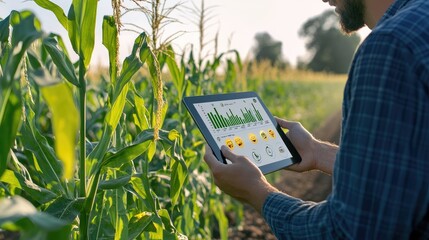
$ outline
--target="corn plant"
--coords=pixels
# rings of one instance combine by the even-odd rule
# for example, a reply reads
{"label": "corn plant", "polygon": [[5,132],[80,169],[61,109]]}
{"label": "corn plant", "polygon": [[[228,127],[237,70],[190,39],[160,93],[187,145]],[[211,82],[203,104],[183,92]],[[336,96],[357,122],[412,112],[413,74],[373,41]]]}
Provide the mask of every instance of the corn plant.
{"label": "corn plant", "polygon": [[[0,175],[3,187],[2,195],[15,195],[32,196],[32,203],[18,196],[1,200],[1,208],[0,225],[7,224],[8,228],[21,229],[21,237],[39,239],[58,237],[62,238],[67,237],[70,231],[70,225],[65,221],[56,218],[48,214],[37,211],[33,204],[42,204],[53,200],[55,195],[52,191],[37,185],[33,180],[25,166],[18,160],[20,152],[11,150],[16,140],[16,136],[20,128],[27,128],[22,120],[25,115],[27,120],[32,118],[23,111],[23,97],[22,82],[22,70],[27,68],[25,60],[30,46],[36,42],[46,39],[40,29],[40,23],[30,11],[20,12],[12,11],[10,15],[0,22],[1,49],[0,78],[1,91],[0,100],[1,111],[0,118],[0,131],[2,135],[0,146]],[[39,166],[49,163],[49,159],[44,159]],[[43,147],[43,141],[39,146]],[[28,138],[29,142],[33,140]]]}
{"label": "corn plant", "polygon": [[[59,6],[47,0],[34,0],[38,5],[53,12],[60,23],[67,30],[72,47],[80,58],[75,64],[71,61],[62,38],[55,34],[41,32],[39,20],[30,12],[13,12],[0,23],[1,58],[0,63],[1,98],[0,127],[0,196],[13,198],[0,200],[10,211],[0,211],[0,228],[18,232],[23,239],[32,236],[41,239],[56,237],[60,239],[179,239],[188,237],[205,239],[211,237],[213,227],[217,221],[223,239],[227,238],[228,221],[224,213],[223,200],[212,183],[207,166],[201,164],[203,141],[197,129],[181,106],[183,95],[201,92],[202,77],[214,76],[223,54],[204,69],[195,66],[192,59],[178,63],[173,48],[168,44],[161,50],[154,49],[153,39],[143,32],[136,38],[130,55],[118,66],[118,20],[112,16],[105,16],[103,20],[103,44],[109,52],[109,74],[103,77],[98,85],[93,84],[86,78],[94,43],[95,19],[98,1],[73,1],[66,15]],[[164,67],[168,70],[171,80],[171,85],[163,87],[161,76]],[[142,67],[149,69],[149,76],[139,75]],[[161,99],[169,103],[159,109]]]}

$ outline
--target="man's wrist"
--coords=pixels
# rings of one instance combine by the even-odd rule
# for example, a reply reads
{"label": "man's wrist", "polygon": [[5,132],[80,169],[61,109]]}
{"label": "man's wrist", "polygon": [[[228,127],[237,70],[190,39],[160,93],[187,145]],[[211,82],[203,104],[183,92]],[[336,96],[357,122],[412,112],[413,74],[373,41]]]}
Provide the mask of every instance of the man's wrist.
{"label": "man's wrist", "polygon": [[246,198],[246,202],[249,204],[256,210],[260,213],[262,213],[262,210],[265,202],[269,195],[272,193],[280,192],[280,191],[271,185],[265,180],[260,184],[260,186],[259,187],[251,188],[251,193],[247,199]]}
{"label": "man's wrist", "polygon": [[336,145],[331,143],[318,140],[316,140],[318,144],[314,144],[314,148],[316,168],[317,169],[324,172],[328,174],[332,174],[333,170],[333,166],[335,161],[336,155],[337,152],[339,147]]}

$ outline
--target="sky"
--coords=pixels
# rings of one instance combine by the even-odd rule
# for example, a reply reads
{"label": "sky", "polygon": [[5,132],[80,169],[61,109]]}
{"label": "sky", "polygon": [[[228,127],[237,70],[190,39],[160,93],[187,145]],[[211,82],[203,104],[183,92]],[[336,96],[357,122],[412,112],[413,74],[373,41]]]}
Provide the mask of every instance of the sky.
{"label": "sky", "polygon": [[[299,29],[308,19],[318,15],[327,10],[333,8],[319,0],[302,0],[296,1],[274,0],[205,0],[205,6],[210,9],[211,19],[207,21],[206,41],[208,41],[205,53],[213,53],[214,43],[209,41],[215,38],[215,34],[219,31],[218,42],[219,53],[231,49],[237,50],[242,58],[246,58],[255,44],[254,38],[257,33],[266,32],[270,34],[273,39],[282,42],[283,57],[294,65],[299,57],[306,57],[305,39],[298,37]],[[198,51],[198,36],[197,26],[189,21],[196,18],[187,7],[192,7],[192,0],[181,0],[181,7],[171,15],[177,22],[166,26],[163,34],[166,38],[174,33],[181,32],[173,41],[173,46],[176,52],[181,52],[185,49],[190,49],[192,45]],[[31,1],[13,0],[3,0],[0,4],[0,17],[5,17],[13,10],[31,9],[41,21],[44,31],[58,33],[67,39],[67,33],[58,22],[52,13],[39,7]],[[111,0],[100,0],[98,4],[96,42],[91,64],[106,64],[107,52],[101,42],[101,21],[104,15],[112,15]],[[120,38],[121,43],[120,54],[122,59],[130,53],[135,38],[137,33],[124,30]],[[138,25],[144,29],[148,29],[147,21],[143,14],[139,12],[125,14],[122,20],[125,23],[130,23]],[[62,7],[67,12],[72,0],[50,0]],[[364,38],[370,31],[365,28],[358,32]],[[178,0],[167,0],[167,7],[176,4]],[[200,8],[201,0],[193,0],[194,4]],[[129,29],[129,24],[124,29]],[[124,0],[125,3],[130,1]]]}

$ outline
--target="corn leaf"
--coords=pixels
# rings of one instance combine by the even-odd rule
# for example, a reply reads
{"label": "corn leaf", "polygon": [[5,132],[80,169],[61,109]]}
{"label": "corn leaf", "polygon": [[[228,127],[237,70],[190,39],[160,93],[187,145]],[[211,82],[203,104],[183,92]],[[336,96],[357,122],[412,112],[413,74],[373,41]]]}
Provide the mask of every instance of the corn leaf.
{"label": "corn leaf", "polygon": [[126,96],[128,92],[128,87],[126,84],[122,90],[118,98],[114,101],[113,105],[110,110],[107,114],[105,120],[105,124],[109,127],[107,128],[115,129],[119,122],[120,118],[122,115],[126,100]]}
{"label": "corn leaf", "polygon": [[98,144],[88,156],[89,161],[88,168],[90,171],[90,176],[96,172],[101,170],[101,161],[106,153],[110,143],[113,134],[118,124],[124,108],[126,100],[126,96],[128,91],[128,84],[123,88],[121,93],[113,104],[109,111],[106,115],[104,122],[104,128],[102,136]]}
{"label": "corn leaf", "polygon": [[161,220],[163,225],[163,230],[164,228],[167,232],[171,233],[175,232],[175,228],[172,222],[169,214],[167,210],[165,209],[160,209],[158,212],[158,216],[159,216]]}
{"label": "corn leaf", "polygon": [[31,12],[27,11],[20,12],[12,11],[10,21],[13,28],[12,32],[11,43],[12,46],[15,50],[13,57],[9,59],[8,66],[4,70],[5,74],[10,80],[15,78],[16,73],[19,65],[25,52],[35,40],[39,39],[42,35],[40,24],[39,20],[34,16]]}
{"label": "corn leaf", "polygon": [[[34,69],[38,69],[42,68],[42,65],[39,59],[41,59],[40,58],[37,52],[32,50],[33,49],[29,49],[27,52],[27,59],[29,64],[29,68]],[[30,75],[29,78],[31,78],[31,74],[28,75]]]}
{"label": "corn leaf", "polygon": [[122,187],[129,183],[131,179],[131,175],[127,174],[129,175],[122,176],[114,179],[112,179],[101,181],[99,185],[99,189],[105,190],[110,189],[114,189]]}
{"label": "corn leaf", "polygon": [[133,47],[132,53],[124,60],[122,69],[117,81],[117,82],[114,86],[115,92],[114,90],[114,94],[113,101],[115,101],[117,95],[121,92],[123,88],[131,79],[138,70],[142,67],[144,62],[143,62],[138,58],[137,57],[137,51],[142,48],[147,47],[146,34],[142,32],[135,40]]}
{"label": "corn leaf", "polygon": [[[15,89],[1,89],[0,96],[0,132],[2,133],[2,137],[0,137],[0,177],[6,168],[8,157],[9,159],[9,151],[13,144],[19,127],[21,123],[22,103],[19,87],[12,87]],[[14,86],[20,83],[16,82],[12,84]],[[0,77],[0,81],[4,82],[4,79]]]}
{"label": "corn leaf", "polygon": [[21,122],[21,108],[22,102],[19,81],[15,81],[19,66],[24,54],[28,47],[42,35],[40,28],[40,23],[31,12],[27,11],[20,12],[12,11],[9,17],[2,21],[1,24],[2,41],[7,41],[10,33],[8,29],[10,24],[13,28],[12,32],[11,43],[14,50],[11,52],[7,51],[6,55],[2,56],[2,63],[4,71],[0,78],[0,84],[1,88],[0,97],[0,131],[4,134],[0,140],[0,177],[6,168],[9,151],[13,143]]}
{"label": "corn leaf", "polygon": [[118,78],[117,83],[115,86],[114,96],[113,100],[116,100],[116,97],[129,82],[134,75],[141,68],[143,64],[141,63],[139,59],[134,56],[129,56],[124,61],[122,70]]}
{"label": "corn leaf", "polygon": [[235,89],[235,87],[234,83],[236,79],[237,75],[237,74],[234,63],[229,59],[227,61],[227,70],[225,80],[225,87],[227,90],[231,90]]}
{"label": "corn leaf", "polygon": [[173,205],[177,204],[178,199],[183,186],[187,176],[187,169],[186,165],[183,160],[174,160],[171,169],[172,171],[170,183],[170,195],[171,201]]}
{"label": "corn leaf", "polygon": [[155,212],[156,210],[155,200],[154,197],[151,192],[149,180],[145,172],[138,177],[133,176],[131,179],[131,182],[133,189],[137,194],[142,201],[144,205],[144,209],[146,209],[150,211],[151,212]]}
{"label": "corn leaf", "polygon": [[4,19],[0,21],[0,42],[5,43],[7,43],[9,40],[10,29],[9,26],[10,16],[9,16]]}
{"label": "corn leaf", "polygon": [[64,78],[71,83],[79,88],[79,84],[78,79],[76,75],[74,67],[72,63],[65,53],[57,47],[58,43],[57,42],[54,38],[46,38],[43,42],[43,46],[47,51],[50,55],[53,61]]}
{"label": "corn leaf", "polygon": [[44,136],[35,128],[33,120],[34,116],[34,112],[30,111],[30,113],[27,117],[27,121],[25,121],[21,130],[23,144],[27,150],[31,151],[35,156],[33,164],[39,166],[40,168],[39,170],[43,176],[43,181],[52,186],[51,190],[57,190],[65,193],[64,188],[57,189],[60,182],[60,177],[63,169],[60,163],[56,158],[54,151]]}
{"label": "corn leaf", "polygon": [[103,160],[103,167],[118,168],[122,166],[124,164],[135,159],[135,158],[139,156],[148,150],[150,145],[151,141],[144,141],[124,148],[114,154],[108,154],[105,160]]}
{"label": "corn leaf", "polygon": [[67,24],[68,20],[67,17],[64,12],[63,9],[54,3],[48,0],[33,0],[36,4],[43,8],[51,11],[55,15],[57,19],[64,28],[65,29],[67,29]]}
{"label": "corn leaf", "polygon": [[146,230],[148,226],[152,223],[156,216],[156,215],[153,214],[149,212],[142,212],[142,213],[134,215],[130,220],[129,224],[129,228],[128,230],[129,234],[128,238],[129,240],[136,239],[142,232]]}
{"label": "corn leaf", "polygon": [[55,137],[55,148],[58,158],[63,162],[64,172],[63,178],[70,179],[74,176],[76,138],[79,126],[78,115],[79,115],[73,100],[73,95],[71,91],[65,83],[52,86],[42,88],[42,92],[52,114],[53,130]]}
{"label": "corn leaf", "polygon": [[210,199],[210,208],[213,212],[217,220],[218,220],[219,230],[221,238],[222,239],[228,239],[228,220],[225,215],[224,212],[223,205],[220,204],[213,199]]}
{"label": "corn leaf", "polygon": [[98,184],[100,180],[100,175],[101,171],[105,171],[107,167],[108,168],[119,168],[123,165],[133,160],[139,156],[147,150],[150,143],[148,140],[152,138],[141,138],[133,145],[129,146],[122,149],[116,153],[109,153],[105,154],[105,158],[101,161],[98,161],[93,167],[91,171],[91,176],[89,186],[90,191],[88,196],[88,200],[85,205],[86,211],[91,211],[93,202],[90,200],[93,200],[95,195],[98,188]]}
{"label": "corn leaf", "polygon": [[156,143],[157,143],[156,141],[152,139],[150,142],[149,147],[148,145],[147,157],[149,162],[151,162],[154,156],[155,156],[156,150]]}
{"label": "corn leaf", "polygon": [[103,20],[102,29],[102,44],[107,48],[109,55],[109,65],[110,79],[111,81],[114,86],[116,85],[117,65],[116,58],[117,60],[117,51],[116,47],[118,43],[117,42],[117,33],[118,33],[115,20],[113,16],[104,16]]}
{"label": "corn leaf", "polygon": [[29,180],[24,178],[23,176],[16,172],[14,172],[10,170],[6,170],[3,175],[2,177],[1,175],[0,181],[22,190],[26,192],[30,198],[36,201],[41,204],[47,203],[47,202],[51,201],[57,197],[57,195],[49,190],[41,187],[37,185]]}
{"label": "corn leaf", "polygon": [[149,119],[150,119],[150,114],[148,110],[145,106],[145,100],[135,92],[134,93],[134,102],[135,106],[136,114],[133,115],[134,121],[135,124],[139,127],[140,131],[146,130],[147,129],[151,127]]}
{"label": "corn leaf", "polygon": [[77,23],[77,20],[75,14],[75,10],[72,3],[67,14],[68,21],[67,28],[66,28],[68,32],[69,38],[73,49],[81,58],[84,57],[80,55],[81,44],[80,41],[80,29]]}
{"label": "corn leaf", "polygon": [[46,209],[45,212],[50,214],[52,216],[70,223],[74,221],[81,210],[83,206],[84,200],[83,198],[71,199],[69,199],[63,196],[60,196],[51,203],[49,205]]}
{"label": "corn leaf", "polygon": [[90,62],[94,46],[95,38],[95,30],[97,11],[98,0],[84,0],[86,1],[78,0],[73,0],[72,8],[74,9],[73,16],[74,14],[74,21],[78,29],[78,35],[77,39],[79,42],[79,56],[84,59],[85,67],[88,67]]}
{"label": "corn leaf", "polygon": [[242,64],[241,58],[239,52],[236,50],[231,50],[230,52],[234,53],[235,57],[235,61],[237,64],[240,71],[241,71],[243,67]]}
{"label": "corn leaf", "polygon": [[154,231],[150,231],[146,233],[144,238],[151,239],[162,239],[169,240],[178,239],[178,236],[176,236],[176,231],[171,221],[171,219],[167,210],[166,209],[162,209],[157,212],[158,216],[158,217],[154,219],[153,224],[155,227]]}
{"label": "corn leaf", "polygon": [[11,42],[12,46],[16,47],[20,41],[24,45],[21,47],[23,52],[27,50],[27,49],[32,43],[34,41],[42,36],[41,27],[40,21],[38,20],[32,12],[28,11],[24,11],[20,12],[12,11],[11,16],[11,24],[13,28]]}
{"label": "corn leaf", "polygon": [[172,129],[174,130],[169,131],[167,136],[168,140],[166,145],[170,147],[166,151],[167,155],[175,160],[170,162],[172,171],[171,175],[170,184],[170,196],[172,204],[175,205],[177,202],[181,191],[186,179],[188,171],[187,166],[184,160],[183,160],[181,144],[182,141],[180,133],[176,130]]}
{"label": "corn leaf", "polygon": [[114,239],[117,240],[124,239],[128,239],[128,220],[126,208],[127,200],[127,196],[123,188],[117,188],[107,192],[106,197],[111,199],[112,203],[112,207],[109,209],[110,211],[111,222],[114,227],[115,231]]}
{"label": "corn leaf", "polygon": [[168,68],[169,68],[173,83],[177,90],[178,94],[178,102],[180,103],[182,100],[185,88],[185,70],[183,66],[180,70],[176,62],[174,51],[172,47],[168,46],[166,61]]}
{"label": "corn leaf", "polygon": [[113,239],[114,233],[114,229],[111,223],[109,214],[109,210],[112,206],[112,202],[110,198],[106,198],[107,191],[99,191],[95,198],[94,211],[92,211],[90,219],[89,233],[90,239]]}
{"label": "corn leaf", "polygon": [[142,33],[140,36],[142,36],[142,40],[144,36],[144,40],[142,46],[141,44],[139,55],[140,61],[143,63],[145,63],[151,53],[151,51],[148,45],[147,38],[146,40],[146,35]]}
{"label": "corn leaf", "polygon": [[[42,33],[40,27],[40,23],[31,12],[27,11],[20,12],[12,11],[8,18],[2,21],[1,28],[2,38],[8,38],[10,33],[6,28],[9,28],[9,23],[12,27],[11,44],[11,50],[2,55],[1,63],[2,62],[3,71],[1,83],[2,89],[8,89],[12,83],[12,81],[18,77],[17,70],[25,53],[31,44],[42,36]],[[0,100],[1,102],[5,100]]]}
{"label": "corn leaf", "polygon": [[28,70],[29,76],[27,77],[37,83],[38,86],[49,86],[61,83],[63,80],[61,77],[61,75],[57,74],[57,69],[55,65],[50,67],[49,66],[47,67],[39,62],[38,58],[34,52],[30,50],[29,54],[27,54],[29,61],[28,61],[32,67],[32,68]]}
{"label": "corn leaf", "polygon": [[31,203],[19,196],[14,196],[10,198],[5,198],[0,200],[0,228],[8,230],[20,230],[20,237],[23,239],[32,239],[36,236],[45,236],[44,239],[68,239],[71,229],[67,222],[60,220],[42,212],[38,212],[36,208]]}

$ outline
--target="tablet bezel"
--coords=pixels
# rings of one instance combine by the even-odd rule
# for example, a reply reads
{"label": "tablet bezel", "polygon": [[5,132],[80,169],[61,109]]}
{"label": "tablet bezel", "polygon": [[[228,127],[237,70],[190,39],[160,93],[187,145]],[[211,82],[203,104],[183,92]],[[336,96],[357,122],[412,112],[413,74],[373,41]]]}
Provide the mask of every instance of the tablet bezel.
{"label": "tablet bezel", "polygon": [[259,167],[261,171],[265,174],[279,170],[293,164],[301,162],[301,158],[297,151],[285,134],[277,122],[264,103],[261,99],[256,92],[235,92],[237,93],[216,94],[212,95],[198,96],[194,96],[184,97],[182,101],[192,117],[197,126],[218,160],[226,164],[226,160],[212,135],[203,120],[200,116],[195,107],[194,104],[217,101],[232,100],[247,98],[257,98],[259,102],[275,127],[279,135],[292,155],[292,158],[285,159],[272,163],[265,165]]}

